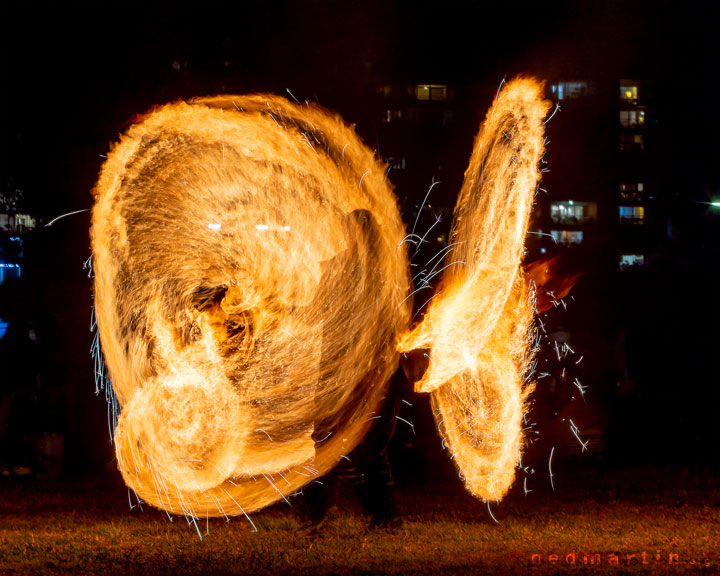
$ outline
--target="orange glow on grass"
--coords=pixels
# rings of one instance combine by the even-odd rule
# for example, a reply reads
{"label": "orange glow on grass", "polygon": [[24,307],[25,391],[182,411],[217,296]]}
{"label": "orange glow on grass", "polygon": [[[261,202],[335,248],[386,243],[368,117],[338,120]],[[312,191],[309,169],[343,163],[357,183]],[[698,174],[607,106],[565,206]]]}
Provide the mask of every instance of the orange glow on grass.
{"label": "orange glow on grass", "polygon": [[485,499],[501,499],[512,480],[522,447],[521,421],[530,386],[522,380],[529,361],[528,335],[534,302],[520,265],[529,212],[538,176],[537,165],[543,150],[543,119],[548,107],[536,82],[520,78],[508,84],[498,96],[476,140],[456,211],[449,265],[425,320],[410,332],[409,264],[396,200],[385,177],[385,168],[341,119],[317,106],[294,105],[276,96],[219,96],[166,105],[138,119],[109,154],[96,186],[91,235],[95,276],[95,311],[104,360],[121,412],[115,432],[116,457],[124,480],[143,500],[170,512],[195,517],[243,514],[276,502],[329,471],[365,437],[398,363],[398,352],[429,348],[432,361],[416,389],[430,393],[444,437],[470,492]]}

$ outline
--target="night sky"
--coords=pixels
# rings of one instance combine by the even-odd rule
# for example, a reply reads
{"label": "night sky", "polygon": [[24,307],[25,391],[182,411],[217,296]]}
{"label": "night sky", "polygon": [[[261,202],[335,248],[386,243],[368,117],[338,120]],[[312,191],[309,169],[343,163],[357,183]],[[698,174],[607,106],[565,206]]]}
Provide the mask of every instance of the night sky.
{"label": "night sky", "polygon": [[[712,128],[719,125],[712,108],[717,85],[715,74],[717,50],[712,28],[715,18],[704,2],[563,1],[555,2],[476,3],[469,9],[460,2],[239,2],[190,8],[183,5],[153,6],[12,2],[4,9],[2,32],[4,68],[3,172],[22,184],[28,198],[44,217],[90,205],[90,190],[103,154],[134,115],[163,102],[204,94],[268,91],[285,94],[288,87],[298,99],[310,99],[337,110],[369,141],[373,139],[370,127],[361,123],[367,115],[366,95],[381,81],[447,82],[459,87],[497,86],[502,79],[525,71],[543,77],[651,77],[661,88],[664,120],[676,141],[674,153],[694,175],[685,174],[681,165],[669,176],[697,187],[717,179],[708,159],[718,151]],[[700,159],[677,149],[681,146],[689,152],[701,143]],[[478,111],[486,109],[488,102],[478,102]]]}
{"label": "night sky", "polygon": [[[716,35],[717,10],[702,2],[636,1],[478,2],[471,8],[460,2],[342,1],[198,3],[191,7],[182,3],[136,7],[129,4],[6,2],[0,18],[3,64],[2,176],[24,190],[28,207],[46,223],[62,213],[90,208],[92,187],[109,146],[136,115],[164,102],[213,93],[271,92],[314,101],[337,111],[352,124],[371,147],[383,144],[376,142],[366,96],[383,82],[443,82],[481,96],[468,122],[467,135],[456,145],[461,166],[469,155],[472,135],[502,78],[526,72],[544,78],[648,78],[654,82],[663,155],[656,168],[659,181],[676,196],[678,217],[689,230],[702,213],[695,201],[707,201],[720,194],[717,160],[720,156]],[[43,254],[44,270],[36,273],[33,289],[17,298],[53,317],[59,337],[55,361],[72,384],[66,392],[69,436],[104,427],[104,401],[94,396],[89,348],[90,283],[82,266],[89,255],[88,213],[66,217],[28,243],[28,251]],[[691,309],[717,319],[716,284],[711,274],[700,274],[699,298],[707,304]],[[705,393],[718,374],[710,362],[694,373],[706,381],[690,383]],[[685,310],[679,302],[655,300],[652,314],[662,314],[661,306]],[[717,246],[695,239],[695,249],[717,255]],[[713,329],[705,329],[707,351],[718,341]],[[106,443],[92,451],[100,462],[108,455]],[[693,297],[692,286],[682,293]]]}

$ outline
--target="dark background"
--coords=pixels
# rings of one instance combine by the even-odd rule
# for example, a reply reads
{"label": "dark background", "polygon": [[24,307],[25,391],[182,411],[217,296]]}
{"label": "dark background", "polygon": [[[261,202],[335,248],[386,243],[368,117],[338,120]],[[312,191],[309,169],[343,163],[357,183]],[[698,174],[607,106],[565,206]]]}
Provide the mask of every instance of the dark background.
{"label": "dark background", "polygon": [[[42,323],[40,367],[47,377],[45,406],[38,415],[42,423],[65,434],[68,469],[100,468],[112,461],[103,396],[95,396],[90,331],[91,283],[82,265],[90,255],[87,211],[42,227],[58,215],[91,207],[91,190],[107,149],[135,116],[156,104],[203,94],[269,92],[311,100],[338,111],[380,155],[385,145],[377,118],[376,86],[389,83],[433,82],[454,86],[457,112],[451,134],[441,147],[430,141],[415,144],[442,159],[443,181],[434,198],[438,204],[453,205],[477,127],[503,78],[526,72],[544,78],[589,78],[608,83],[627,77],[647,79],[653,85],[655,149],[651,167],[663,199],[660,208],[673,232],[659,248],[660,264],[647,272],[620,279],[585,259],[567,257],[568,270],[583,272],[567,316],[547,319],[576,333],[576,354],[594,358],[583,377],[591,386],[588,398],[604,416],[608,457],[620,462],[717,464],[718,349],[718,257],[720,221],[707,203],[720,192],[718,128],[716,11],[702,2],[568,1],[490,3],[370,1],[244,2],[152,5],[9,2],[4,5],[0,26],[3,61],[2,179],[23,189],[28,211],[38,217],[40,227],[26,239],[22,283],[2,286],[0,317],[9,318],[23,311]],[[549,123],[548,161],[552,171],[575,182],[604,181],[602,154],[589,174],[586,166],[573,166],[572,145]],[[435,175],[432,161],[396,189],[405,215],[411,214]],[[626,394],[611,371],[617,359],[605,357],[602,343],[617,341],[619,335],[634,385]],[[416,427],[437,448],[432,424],[419,408]],[[399,428],[400,442],[418,444]],[[560,186],[559,177],[548,177],[548,187]],[[547,444],[536,456],[546,459]]]}

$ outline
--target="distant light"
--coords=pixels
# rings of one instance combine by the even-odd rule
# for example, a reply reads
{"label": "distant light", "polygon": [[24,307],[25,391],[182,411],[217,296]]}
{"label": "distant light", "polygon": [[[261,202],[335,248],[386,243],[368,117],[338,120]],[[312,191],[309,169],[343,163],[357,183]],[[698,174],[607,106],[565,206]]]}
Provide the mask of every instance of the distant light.
{"label": "distant light", "polygon": [[539,249],[541,254],[545,254],[547,250],[545,250],[547,249],[543,247]]}
{"label": "distant light", "polygon": [[220,230],[221,226],[220,224],[216,223],[208,223],[208,228],[212,230]]}
{"label": "distant light", "polygon": [[570,206],[574,205],[574,201],[573,200],[569,200],[568,203]]}
{"label": "distant light", "polygon": [[255,226],[256,230],[262,230],[262,231],[270,229],[269,228],[269,226],[265,224],[259,224]]}
{"label": "distant light", "polygon": [[287,225],[285,227],[284,225],[284,230],[286,231],[290,231],[290,227],[291,226]]}
{"label": "distant light", "polygon": [[720,207],[720,201],[714,201],[710,203],[711,206],[716,207]]}

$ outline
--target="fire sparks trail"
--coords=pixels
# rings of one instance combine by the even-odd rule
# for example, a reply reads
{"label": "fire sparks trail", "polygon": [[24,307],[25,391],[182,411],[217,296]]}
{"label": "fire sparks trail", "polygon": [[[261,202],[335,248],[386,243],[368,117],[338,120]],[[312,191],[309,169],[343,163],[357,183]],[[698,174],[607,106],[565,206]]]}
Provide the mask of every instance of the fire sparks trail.
{"label": "fire sparks trail", "polygon": [[120,410],[114,437],[119,467],[126,482],[143,501],[192,519],[245,514],[291,495],[324,474],[356,447],[371,427],[401,352],[427,348],[431,364],[415,388],[431,394],[439,427],[469,490],[486,500],[502,498],[512,481],[522,448],[522,418],[530,386],[522,380],[530,360],[528,333],[533,313],[533,296],[520,264],[543,143],[543,120],[548,108],[537,82],[521,79],[509,83],[498,96],[478,136],[456,210],[451,251],[447,251],[441,286],[422,323],[408,333],[412,303],[407,248],[397,206],[383,167],[347,125],[319,107],[294,104],[275,96],[213,97],[160,107],[132,126],[108,156],[97,183],[91,235],[95,276],[95,313],[105,363]]}
{"label": "fire sparks trail", "polygon": [[455,212],[451,243],[457,245],[446,257],[446,270],[440,286],[440,294],[432,302],[422,323],[402,339],[398,349],[402,352],[429,347],[430,365],[424,376],[416,385],[416,390],[430,393],[441,430],[468,489],[477,496],[489,500],[502,498],[513,481],[522,446],[522,417],[527,396],[531,387],[522,380],[529,363],[528,336],[533,308],[532,296],[521,268],[527,224],[539,174],[537,167],[543,152],[543,121],[550,104],[541,99],[541,87],[533,81],[520,79],[509,83],[498,95],[477,137]]}

